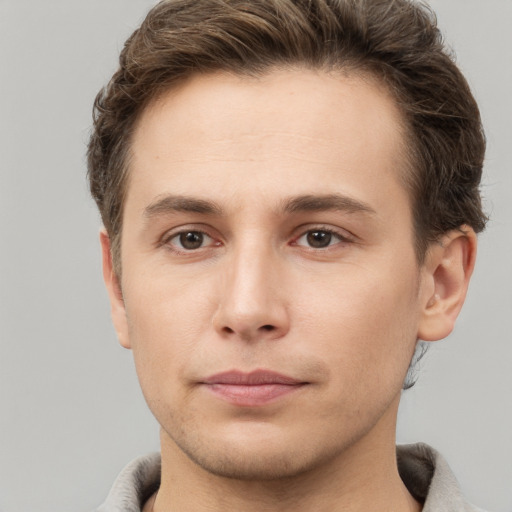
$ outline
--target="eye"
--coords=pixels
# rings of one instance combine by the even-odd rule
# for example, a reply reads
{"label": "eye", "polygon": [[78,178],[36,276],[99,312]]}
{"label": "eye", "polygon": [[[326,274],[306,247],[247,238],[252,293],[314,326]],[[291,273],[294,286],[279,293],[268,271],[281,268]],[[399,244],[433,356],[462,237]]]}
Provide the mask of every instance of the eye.
{"label": "eye", "polygon": [[314,229],[306,232],[297,239],[295,243],[296,245],[305,246],[316,249],[321,249],[347,240],[342,236],[330,230],[322,229]]}
{"label": "eye", "polygon": [[200,231],[189,230],[187,231],[183,231],[174,235],[168,239],[165,243],[178,250],[185,251],[191,251],[199,249],[205,246],[209,246],[214,243],[213,239],[205,233]]}

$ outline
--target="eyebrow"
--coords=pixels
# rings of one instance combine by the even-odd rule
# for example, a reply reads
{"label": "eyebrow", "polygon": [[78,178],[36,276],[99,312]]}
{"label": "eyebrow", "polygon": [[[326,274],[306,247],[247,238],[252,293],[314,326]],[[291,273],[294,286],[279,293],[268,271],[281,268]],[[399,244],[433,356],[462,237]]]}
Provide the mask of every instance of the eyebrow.
{"label": "eyebrow", "polygon": [[376,211],[369,205],[365,203],[345,195],[335,194],[330,194],[326,195],[305,195],[292,198],[285,202],[283,208],[284,212],[290,213],[303,212],[338,211],[348,213],[363,213],[372,215],[376,215]]}
{"label": "eyebrow", "polygon": [[[293,197],[283,201],[280,210],[284,213],[312,212],[331,211],[338,211],[346,213],[362,213],[375,215],[376,211],[372,207],[365,203],[345,195],[335,194],[328,194],[326,195],[304,195]],[[218,204],[212,201],[187,196],[175,195],[167,195],[158,198],[144,209],[144,217],[149,219],[161,215],[177,212],[194,213],[213,216],[223,216],[223,210]]]}
{"label": "eyebrow", "polygon": [[149,218],[164,214],[175,212],[182,212],[195,213],[207,215],[222,215],[222,208],[213,202],[201,199],[186,196],[172,195],[168,195],[158,198],[144,209],[144,217]]}

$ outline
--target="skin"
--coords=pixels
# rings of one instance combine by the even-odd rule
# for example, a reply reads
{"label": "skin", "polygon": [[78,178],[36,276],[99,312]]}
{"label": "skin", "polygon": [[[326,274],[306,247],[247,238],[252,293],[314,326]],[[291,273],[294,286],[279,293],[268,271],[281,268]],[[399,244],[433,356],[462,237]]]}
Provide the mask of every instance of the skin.
{"label": "skin", "polygon": [[[196,77],[163,95],[144,111],[133,136],[131,165],[122,236],[122,279],[113,272],[108,235],[102,232],[104,275],[111,301],[113,319],[122,346],[132,349],[144,396],[161,427],[162,485],[145,507],[156,511],[287,510],[342,511],[410,511],[422,508],[408,493],[398,474],[395,457],[395,426],[401,388],[418,338],[432,341],[447,336],[463,303],[476,252],[476,240],[471,228],[450,232],[431,247],[421,268],[415,255],[410,200],[400,178],[408,169],[401,116],[391,97],[373,79],[296,69],[274,70],[255,80],[220,73]],[[267,368],[306,383],[289,394],[260,406],[240,406],[217,397],[203,382],[208,376],[231,370],[247,372]],[[186,244],[185,233],[197,246]]]}

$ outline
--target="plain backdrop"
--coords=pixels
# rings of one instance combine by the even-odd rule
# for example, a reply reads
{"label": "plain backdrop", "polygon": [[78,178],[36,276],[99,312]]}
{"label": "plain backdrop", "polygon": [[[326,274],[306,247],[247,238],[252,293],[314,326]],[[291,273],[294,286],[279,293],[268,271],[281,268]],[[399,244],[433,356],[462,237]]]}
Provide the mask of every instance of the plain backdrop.
{"label": "plain backdrop", "polygon": [[[153,0],[0,0],[0,469],[0,512],[87,512],[102,502],[120,469],[133,457],[158,449],[158,429],[140,394],[129,352],[119,347],[110,323],[108,302],[101,278],[98,236],[100,221],[86,187],[84,153],[90,125],[93,97],[115,70],[121,44],[142,19]],[[511,165],[512,127],[512,0],[432,0],[440,24],[479,101],[489,142],[483,187],[486,207],[492,218],[486,233],[480,237],[479,260],[467,302],[453,336],[434,345],[423,362],[418,385],[404,395],[399,418],[398,438],[400,442],[426,441],[439,449],[447,458],[471,502],[495,512],[512,512],[512,180]]]}

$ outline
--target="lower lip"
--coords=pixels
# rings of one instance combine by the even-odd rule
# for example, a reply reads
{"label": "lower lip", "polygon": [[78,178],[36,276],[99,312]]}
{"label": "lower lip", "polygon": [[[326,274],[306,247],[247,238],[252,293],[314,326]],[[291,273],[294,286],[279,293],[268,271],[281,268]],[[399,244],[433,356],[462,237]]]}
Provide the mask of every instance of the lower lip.
{"label": "lower lip", "polygon": [[285,384],[240,385],[224,384],[217,383],[215,384],[205,384],[208,390],[218,397],[237,406],[252,407],[264,405],[272,403],[303,388],[304,384],[289,385]]}

